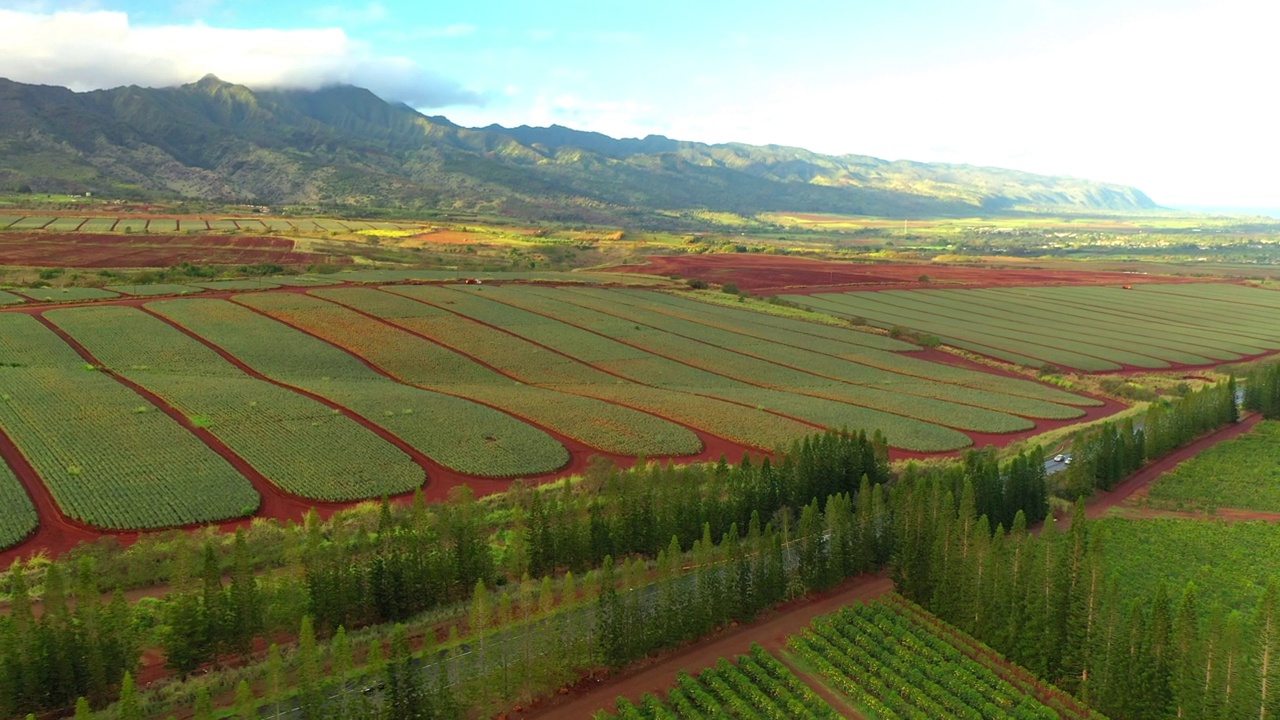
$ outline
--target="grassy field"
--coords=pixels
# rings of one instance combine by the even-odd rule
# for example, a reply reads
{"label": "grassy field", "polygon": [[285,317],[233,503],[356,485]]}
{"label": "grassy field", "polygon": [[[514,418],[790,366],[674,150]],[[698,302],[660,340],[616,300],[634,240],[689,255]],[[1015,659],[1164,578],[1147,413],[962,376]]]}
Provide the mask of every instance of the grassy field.
{"label": "grassy field", "polygon": [[1217,508],[1235,508],[1268,512],[1280,512],[1280,421],[1262,422],[1249,433],[1209,449],[1158,479],[1150,488],[1148,503],[1156,507],[1175,509],[1203,510]]}
{"label": "grassy field", "polygon": [[120,296],[116,293],[105,289],[89,287],[62,287],[60,288],[15,289],[10,292],[21,294],[37,302],[79,302],[114,298]]}
{"label": "grassy field", "polygon": [[28,537],[38,527],[38,518],[34,505],[23,486],[14,473],[4,462],[0,460],[0,506],[5,510],[0,515],[0,549],[10,547]]}
{"label": "grassy field", "polygon": [[912,290],[791,296],[787,299],[839,316],[863,318],[881,328],[901,327],[937,336],[943,342],[984,355],[1032,367],[1047,364],[1087,371],[1105,371],[1126,368],[1163,369],[1176,365],[1207,365],[1280,349],[1280,317],[1274,313],[1280,294],[1241,286],[1216,284],[1135,285],[1132,290],[1110,287],[1050,287],[965,290]]}

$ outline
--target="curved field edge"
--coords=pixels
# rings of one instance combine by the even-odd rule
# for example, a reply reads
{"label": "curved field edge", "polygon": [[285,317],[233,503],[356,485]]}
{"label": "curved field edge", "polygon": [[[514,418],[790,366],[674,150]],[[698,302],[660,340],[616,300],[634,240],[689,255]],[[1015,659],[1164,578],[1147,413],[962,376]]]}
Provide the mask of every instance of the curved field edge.
{"label": "curved field edge", "polygon": [[569,459],[562,447],[545,463],[530,462],[537,456],[500,452],[502,446],[490,440],[495,432],[505,434],[508,426],[530,434],[539,442],[560,444],[544,434],[497,411],[460,398],[401,383],[369,367],[367,362],[342,348],[240,304],[226,300],[189,300],[149,302],[146,307],[228,351],[247,366],[277,381],[288,383],[330,399],[391,433],[449,471],[477,477],[511,477],[556,471]]}
{"label": "curved field edge", "polygon": [[251,376],[179,330],[135,307],[106,307],[50,311],[47,316],[109,368],[165,400],[215,436],[282,490],[300,497],[325,502],[344,502],[403,492],[423,484],[426,473],[403,452],[349,418],[313,398]]}
{"label": "curved field edge", "polygon": [[[463,359],[473,368],[472,377],[460,377],[460,385],[478,396],[528,420],[547,426],[603,452],[621,455],[655,457],[695,455],[703,450],[703,443],[693,431],[658,414],[643,411],[588,394],[568,392],[534,382],[441,341],[418,328],[412,321],[414,311],[428,311],[429,306],[396,295],[365,288],[314,290],[308,294],[380,322],[392,333],[405,333],[422,347]],[[483,391],[476,379],[501,388],[497,393]]]}
{"label": "curved field edge", "polygon": [[64,516],[106,530],[158,529],[237,518],[254,513],[262,501],[252,484],[218,452],[202,442],[152,400],[113,375],[98,370],[40,320],[27,314],[0,314],[0,395],[9,398],[0,404],[0,420],[17,449],[37,473]]}
{"label": "curved field edge", "polygon": [[11,547],[21,542],[33,534],[39,526],[39,519],[35,506],[16,474],[4,458],[0,455],[0,549]]}

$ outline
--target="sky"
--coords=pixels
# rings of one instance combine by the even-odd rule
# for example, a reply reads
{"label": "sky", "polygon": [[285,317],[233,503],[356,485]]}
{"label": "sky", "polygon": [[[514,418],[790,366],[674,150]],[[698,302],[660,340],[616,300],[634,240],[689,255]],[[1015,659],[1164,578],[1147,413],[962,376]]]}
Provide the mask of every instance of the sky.
{"label": "sky", "polygon": [[825,153],[996,166],[1134,185],[1165,206],[1280,208],[1277,69],[1273,30],[1280,25],[1280,4],[1270,0],[702,0],[469,0],[375,0],[343,4],[250,0],[0,0],[0,78],[86,90],[123,85],[166,86],[192,82],[209,73],[256,88],[354,84],[466,126],[558,124],[627,138],[657,133],[684,140],[793,145]]}

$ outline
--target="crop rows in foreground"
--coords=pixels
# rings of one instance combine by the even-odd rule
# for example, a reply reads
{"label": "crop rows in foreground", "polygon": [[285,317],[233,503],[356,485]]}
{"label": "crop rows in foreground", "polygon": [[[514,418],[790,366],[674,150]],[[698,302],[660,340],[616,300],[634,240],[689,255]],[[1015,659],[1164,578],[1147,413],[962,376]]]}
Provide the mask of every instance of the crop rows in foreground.
{"label": "crop rows in foreground", "polygon": [[[478,478],[534,477],[569,467],[573,453],[687,458],[705,451],[705,436],[761,451],[783,446],[825,427],[884,432],[893,448],[943,452],[972,444],[967,434],[1026,431],[1038,421],[1073,418],[1095,401],[1040,384],[911,358],[913,346],[881,336],[703,304],[651,292],[489,285],[318,288],[240,293],[232,299],[191,298],[150,301],[140,306],[96,305],[0,315],[0,428],[38,473],[64,514],[86,524],[112,530],[168,527],[230,519],[256,513],[268,491],[312,501],[344,502],[410,492],[440,472]],[[0,543],[24,536],[30,517],[20,502],[0,518]]]}
{"label": "crop rows in foreground", "polygon": [[728,717],[746,720],[758,718],[835,718],[843,715],[810,686],[824,687],[828,694],[867,717],[879,720],[952,718],[1041,720],[1101,718],[1066,694],[1033,678],[1026,670],[1010,664],[978,642],[893,594],[885,600],[851,606],[814,620],[811,626],[788,640],[788,652],[805,679],[798,678],[784,663],[758,645],[732,662],[722,659],[696,677],[680,672],[676,685],[661,698],[649,693],[635,703],[619,698],[616,713],[600,713],[598,718],[639,719]]}
{"label": "crop rows in foreground", "polygon": [[1280,293],[1225,283],[1136,284],[1130,289],[1091,286],[944,290],[908,290],[814,294],[788,298],[821,311],[844,317],[859,317],[882,328],[902,327],[933,335],[948,344],[1002,360],[1034,367],[1047,364],[1089,371],[1111,371],[1125,368],[1166,369],[1176,365],[1206,365],[1235,360],[1280,349]]}

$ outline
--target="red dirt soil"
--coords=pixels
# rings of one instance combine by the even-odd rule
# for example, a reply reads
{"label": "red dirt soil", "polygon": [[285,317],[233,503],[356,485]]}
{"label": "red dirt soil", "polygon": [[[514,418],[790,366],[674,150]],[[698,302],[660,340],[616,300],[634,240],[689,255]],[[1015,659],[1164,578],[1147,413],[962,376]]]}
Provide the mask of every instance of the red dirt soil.
{"label": "red dirt soil", "polygon": [[349,258],[295,251],[293,241],[283,238],[207,235],[188,236],[170,235],[117,235],[82,233],[2,233],[0,237],[0,265],[46,267],[106,268],[167,267],[184,262],[203,264],[246,265],[261,264],[298,265],[351,262]]}
{"label": "red dirt soil", "polygon": [[635,668],[603,681],[576,688],[575,692],[565,696],[555,696],[524,711],[509,713],[510,718],[543,718],[559,720],[589,720],[601,709],[612,709],[615,698],[621,696],[635,702],[645,693],[661,693],[675,685],[677,673],[681,670],[693,674],[712,666],[722,657],[729,658],[749,652],[752,642],[757,643],[774,652],[785,647],[786,639],[809,625],[815,617],[833,612],[857,600],[865,601],[877,598],[893,589],[892,581],[882,575],[855,577],[832,591],[783,605],[756,623],[729,628],[710,638],[658,658],[652,663]]}
{"label": "red dirt soil", "polygon": [[[733,283],[741,289],[764,295],[783,293],[799,294],[864,289],[885,289],[936,288],[939,284],[970,287],[1039,286],[1048,285],[1117,285],[1164,282],[1193,282],[1206,280],[1110,272],[978,267],[960,265],[844,262],[785,256],[753,254],[704,254],[696,255],[650,256],[646,264],[612,267],[610,271],[695,278],[718,284]],[[922,274],[931,278],[929,283],[918,282]]]}
{"label": "red dirt soil", "polygon": [[[126,546],[134,542],[140,533],[106,531],[79,523],[63,515],[35,473],[13,444],[0,442],[0,459],[8,460],[11,467],[27,474],[19,476],[25,485],[32,482],[39,490],[28,489],[40,514],[40,527],[28,540],[0,553],[0,564],[44,552],[54,557],[82,541],[110,535]],[[237,459],[232,464],[252,481],[264,500],[256,516],[299,521],[313,505],[324,518],[355,503],[317,503],[282,492],[205,430],[194,428],[194,432],[218,452]],[[478,497],[504,491],[511,480],[468,476],[444,468],[393,435],[390,441],[427,469],[428,479],[423,492],[428,500],[443,500],[454,486],[468,485]],[[570,463],[556,472],[525,478],[527,482],[539,483],[550,482],[585,471],[592,456],[604,457],[623,468],[633,466],[635,458],[604,453],[542,427],[565,446],[571,454]],[[1064,421],[1037,420],[1033,430],[1005,435],[970,433],[976,447],[989,445],[1002,446],[1048,430],[1113,414],[1125,407],[1114,401],[1107,401],[1102,407],[1087,408],[1085,417]],[[761,452],[690,426],[703,442],[704,450],[696,455],[673,458],[681,462],[717,461],[722,455],[735,463],[748,453],[758,458]],[[917,355],[927,359],[989,372],[1010,375],[937,350],[926,350]],[[143,308],[158,297],[120,297],[93,303]],[[43,319],[41,313],[52,306],[34,303],[5,309],[4,312],[22,312]],[[892,459],[935,457],[940,455],[895,450],[890,453]],[[217,523],[224,529],[246,527],[253,519]],[[190,425],[184,417],[155,397],[156,403],[185,425]],[[202,293],[203,298],[232,299],[236,292]],[[307,293],[308,287],[282,287],[267,292]],[[409,502],[410,493],[392,499],[401,502]],[[388,377],[394,378],[360,358],[373,370]],[[255,374],[241,363],[224,354],[242,369]],[[358,287],[345,283],[336,287]],[[660,462],[668,458],[649,458]],[[117,378],[127,385],[133,386],[122,378]],[[382,430],[379,435],[392,435]],[[263,238],[274,242],[279,238]],[[370,422],[361,418],[357,422]]]}

